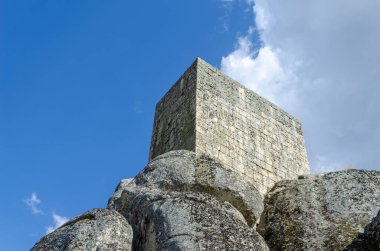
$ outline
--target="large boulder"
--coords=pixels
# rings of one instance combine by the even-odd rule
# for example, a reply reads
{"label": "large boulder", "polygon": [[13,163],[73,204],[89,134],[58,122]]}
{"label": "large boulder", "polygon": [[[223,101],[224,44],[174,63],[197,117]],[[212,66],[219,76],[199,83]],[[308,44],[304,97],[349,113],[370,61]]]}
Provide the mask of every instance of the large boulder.
{"label": "large boulder", "polygon": [[347,170],[314,176],[303,176],[296,180],[281,181],[268,193],[265,199],[265,207],[258,230],[266,240],[271,250],[342,250],[350,244],[364,229],[376,214],[380,207],[380,172],[361,170]]}
{"label": "large boulder", "polygon": [[118,211],[127,218],[133,228],[134,235],[133,246],[134,250],[269,250],[264,240],[255,230],[255,226],[263,209],[263,202],[260,194],[250,181],[204,155],[182,150],[169,152],[156,158],[145,167],[134,179],[122,181],[109,201],[108,208]]}
{"label": "large boulder", "polygon": [[107,209],[94,209],[72,219],[51,233],[44,237],[38,242],[34,246],[30,251],[59,251],[63,250],[68,251],[82,251],[80,250],[86,251],[90,250],[97,251],[112,251],[116,250],[121,251],[130,251],[132,246],[133,233],[131,227],[125,218],[116,211]]}

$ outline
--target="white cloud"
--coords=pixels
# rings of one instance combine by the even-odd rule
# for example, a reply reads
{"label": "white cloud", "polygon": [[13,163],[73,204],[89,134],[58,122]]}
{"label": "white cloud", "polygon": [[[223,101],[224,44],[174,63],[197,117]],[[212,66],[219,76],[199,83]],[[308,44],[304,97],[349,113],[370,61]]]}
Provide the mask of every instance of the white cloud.
{"label": "white cloud", "polygon": [[269,15],[271,15],[263,9],[260,5],[255,5],[254,7],[255,19],[256,25],[258,29],[262,31],[263,30],[267,29],[269,26],[270,19]]}
{"label": "white cloud", "polygon": [[34,192],[33,192],[30,198],[26,199],[24,202],[29,206],[32,211],[32,213],[37,215],[39,214],[43,214],[43,211],[37,207],[41,204],[41,200],[38,198],[36,193]]}
{"label": "white cloud", "polygon": [[380,77],[380,17],[380,2],[369,0],[358,1],[348,0],[343,1],[313,0],[309,1],[299,0],[280,1],[270,0],[256,0],[254,8],[256,28],[260,34],[263,46],[259,48],[253,48],[249,34],[239,38],[236,49],[221,60],[222,71],[278,104],[302,120],[311,167],[316,172],[322,168],[321,163],[329,166],[329,170],[342,169],[341,163],[350,163],[354,166],[371,169],[380,168],[379,154],[380,150],[380,100],[378,96],[380,89],[379,81]]}
{"label": "white cloud", "polygon": [[276,103],[276,97],[283,87],[280,85],[286,82],[287,75],[284,73],[277,54],[271,47],[267,46],[264,47],[259,50],[257,56],[254,56],[255,52],[253,51],[252,44],[249,39],[249,36],[238,38],[238,45],[235,51],[227,56],[222,58],[221,66],[221,70],[241,83],[253,90],[263,95]]}
{"label": "white cloud", "polygon": [[[30,198],[29,198],[24,201],[31,209],[33,214],[44,214],[44,212],[38,207],[41,203],[41,200],[40,200],[35,192],[33,192]],[[52,215],[53,223],[55,223],[51,226],[48,226],[46,229],[46,234],[48,234],[52,232],[56,229],[58,228],[68,221],[69,219],[63,216],[53,213]]]}
{"label": "white cloud", "polygon": [[48,226],[46,229],[46,234],[48,234],[52,232],[56,229],[58,228],[68,221],[69,219],[63,216],[61,216],[57,214],[53,213],[52,216],[54,223],[54,225],[52,226]]}

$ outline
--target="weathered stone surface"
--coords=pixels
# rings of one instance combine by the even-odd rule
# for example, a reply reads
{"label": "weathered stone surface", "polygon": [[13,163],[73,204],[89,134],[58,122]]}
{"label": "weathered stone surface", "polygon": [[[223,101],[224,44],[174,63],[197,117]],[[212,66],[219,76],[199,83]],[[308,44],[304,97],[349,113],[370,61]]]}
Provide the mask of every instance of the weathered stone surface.
{"label": "weathered stone surface", "polygon": [[[135,196],[134,192],[140,193],[143,187],[155,188],[165,191],[171,191],[186,192],[186,191],[207,193],[220,199],[227,201],[240,211],[250,226],[254,226],[260,215],[263,209],[263,200],[259,192],[249,181],[246,177],[241,176],[237,173],[225,168],[220,164],[216,162],[208,156],[184,150],[170,152],[162,155],[156,158],[145,167],[133,180],[123,181],[122,182],[111,199],[109,205],[131,203],[131,199],[122,198],[122,191],[127,190],[129,196]],[[112,207],[119,211],[119,208],[124,208],[129,205],[118,205]]]}
{"label": "weathered stone surface", "polygon": [[265,207],[258,230],[266,240],[271,250],[342,250],[352,242],[376,214],[380,207],[380,172],[361,170],[348,170],[320,175],[306,177],[293,181],[281,181],[269,192],[265,200]]}
{"label": "weathered stone surface", "polygon": [[136,236],[134,247],[137,250],[269,250],[266,245],[262,237],[253,229],[248,227],[238,211],[229,203],[221,201],[207,194],[187,192],[185,193],[172,192],[158,200],[150,201],[139,200],[139,203],[133,205],[131,221],[136,228],[134,232]]}
{"label": "weathered stone surface", "polygon": [[109,201],[108,207],[118,211],[126,217],[133,227],[134,235],[133,247],[137,250],[268,250],[265,241],[254,229],[255,223],[263,208],[261,196],[255,187],[245,178],[215,162],[207,156],[187,151],[172,151],[156,158],[141,172],[133,180],[123,181]]}
{"label": "weathered stone surface", "polygon": [[233,80],[202,60],[198,58],[157,104],[150,151],[150,159],[172,150],[184,149],[210,155],[226,167],[234,170],[244,176],[248,176],[263,195],[278,181],[285,179],[296,179],[298,175],[309,173],[309,169],[300,122],[277,106]]}
{"label": "weathered stone surface", "polygon": [[379,211],[376,217],[374,217],[370,223],[365,227],[364,232],[365,233],[360,233],[356,239],[344,250],[347,251],[376,251],[380,250],[380,211]]}
{"label": "weathered stone surface", "polygon": [[113,210],[103,209],[93,209],[85,213],[72,219],[59,228],[41,239],[31,250],[34,251],[59,251],[63,250],[68,251],[72,250],[79,251],[87,251],[91,250],[95,251],[127,251],[131,250],[133,234],[132,229],[125,218],[117,212]]}

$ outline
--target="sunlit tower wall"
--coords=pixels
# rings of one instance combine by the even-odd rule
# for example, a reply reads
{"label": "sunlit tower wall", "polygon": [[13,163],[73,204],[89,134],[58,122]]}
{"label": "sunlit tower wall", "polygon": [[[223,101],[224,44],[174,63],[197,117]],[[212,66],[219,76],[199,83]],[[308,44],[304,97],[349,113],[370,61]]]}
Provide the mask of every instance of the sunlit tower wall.
{"label": "sunlit tower wall", "polygon": [[295,179],[300,175],[310,173],[301,125],[300,121],[274,104],[238,83],[225,75],[204,61],[198,58],[194,62],[156,105],[154,124],[149,156],[150,160],[159,155],[169,151],[183,149],[207,154],[220,162],[226,167],[250,178],[263,195],[278,181],[286,179]]}

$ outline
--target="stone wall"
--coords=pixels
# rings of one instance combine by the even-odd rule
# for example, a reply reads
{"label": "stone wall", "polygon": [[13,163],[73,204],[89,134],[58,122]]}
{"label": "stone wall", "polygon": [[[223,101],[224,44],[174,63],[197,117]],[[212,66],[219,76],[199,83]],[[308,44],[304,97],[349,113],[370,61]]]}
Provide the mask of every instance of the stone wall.
{"label": "stone wall", "polygon": [[258,185],[259,190],[263,193],[277,181],[285,179],[294,179],[300,174],[309,173],[309,169],[300,122],[295,118],[267,100],[261,97],[215,69],[204,61],[199,60],[197,69],[196,134],[196,151],[209,154],[231,168],[253,179]]}
{"label": "stone wall", "polygon": [[196,70],[197,72],[196,64],[192,64],[183,75],[171,88],[157,104],[155,114],[152,138],[150,148],[149,160],[150,160],[157,156],[172,150],[186,150],[195,151],[195,108]]}
{"label": "stone wall", "polygon": [[299,121],[272,103],[256,94],[220,72],[202,60],[198,58],[157,105],[156,109],[154,129],[151,144],[150,159],[171,150],[184,149],[207,154],[223,163],[226,167],[234,170],[250,178],[263,195],[275,182],[285,179],[295,179],[298,175],[309,173],[309,169],[301,126]]}

